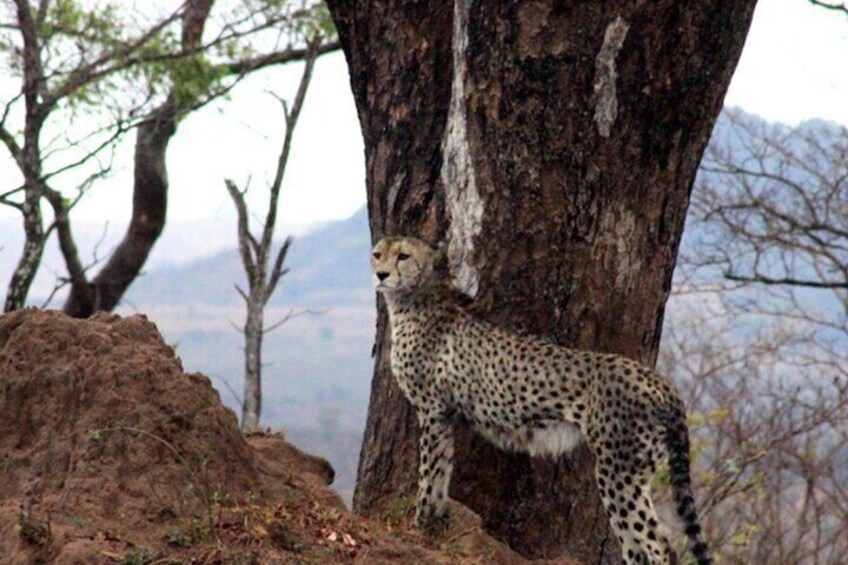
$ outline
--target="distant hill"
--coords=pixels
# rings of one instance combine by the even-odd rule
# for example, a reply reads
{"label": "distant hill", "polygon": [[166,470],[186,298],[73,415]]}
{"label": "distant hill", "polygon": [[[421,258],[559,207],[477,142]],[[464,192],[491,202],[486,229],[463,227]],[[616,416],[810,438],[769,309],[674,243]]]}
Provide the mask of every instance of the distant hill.
{"label": "distant hill", "polygon": [[[365,298],[372,299],[373,295],[367,258],[370,242],[366,209],[362,208],[347,220],[329,223],[325,227],[295,239],[289,252],[286,264],[290,271],[281,281],[279,289],[272,299],[271,305],[296,304],[303,308],[318,308],[334,306],[341,303],[358,304]],[[246,279],[237,250],[233,248],[207,258],[153,271],[134,283],[125,299],[130,303],[164,305],[194,303],[221,305],[236,305],[242,302],[232,285],[237,283],[245,288]]]}

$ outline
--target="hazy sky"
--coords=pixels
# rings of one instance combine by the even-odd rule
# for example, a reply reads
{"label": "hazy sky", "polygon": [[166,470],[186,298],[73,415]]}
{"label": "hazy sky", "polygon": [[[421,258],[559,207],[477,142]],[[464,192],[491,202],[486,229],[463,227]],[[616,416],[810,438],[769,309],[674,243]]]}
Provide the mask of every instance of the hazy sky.
{"label": "hazy sky", "polygon": [[[176,225],[221,225],[220,233],[202,238],[190,255],[203,254],[234,244],[234,213],[222,181],[227,176],[242,185],[250,177],[253,209],[262,213],[267,180],[272,174],[283,130],[281,106],[266,90],[292,93],[300,68],[274,69],[246,81],[235,90],[231,101],[219,103],[197,112],[181,124],[168,155],[170,178],[169,228],[157,249],[158,257],[172,257],[167,249],[169,232],[177,233]],[[848,17],[811,6],[804,0],[760,0],[743,55],[725,102],[774,121],[794,123],[816,116],[848,124]],[[343,56],[339,53],[323,57],[318,63],[298,130],[280,205],[281,221],[290,228],[320,221],[345,218],[365,203],[363,148]],[[111,234],[119,235],[130,214],[132,138],[125,143],[115,177],[95,188],[75,212],[74,220],[83,232],[109,218]],[[6,274],[8,260],[18,252],[20,244],[8,240],[0,254],[0,277]],[[18,212],[0,206],[0,226],[20,222]],[[0,179],[10,165],[6,151],[0,152]]]}

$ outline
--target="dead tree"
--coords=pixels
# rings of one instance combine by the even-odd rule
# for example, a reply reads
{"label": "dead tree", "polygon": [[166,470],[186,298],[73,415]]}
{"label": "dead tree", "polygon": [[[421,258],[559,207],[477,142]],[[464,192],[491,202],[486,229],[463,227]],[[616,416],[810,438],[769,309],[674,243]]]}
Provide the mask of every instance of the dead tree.
{"label": "dead tree", "polygon": [[262,344],[264,335],[281,325],[292,316],[287,316],[269,327],[265,327],[264,309],[276,288],[280,279],[289,270],[283,267],[293,238],[287,237],[275,256],[272,252],[280,191],[290,153],[294,132],[307,92],[321,40],[317,35],[310,44],[303,72],[291,109],[285,101],[281,99],[285,123],[285,133],[281,151],[276,166],[275,176],[269,188],[269,203],[261,233],[257,238],[250,231],[247,205],[244,198],[246,191],[240,191],[234,182],[227,178],[225,185],[234,203],[238,216],[237,230],[240,257],[246,274],[248,285],[247,292],[236,284],[236,288],[246,305],[246,320],[242,330],[245,341],[245,369],[241,427],[243,432],[247,433],[259,430],[262,401]]}
{"label": "dead tree", "polygon": [[703,235],[697,245],[682,255],[681,268],[693,277],[706,275],[724,278],[724,290],[738,290],[732,296],[740,308],[804,325],[829,335],[832,353],[848,361],[844,351],[848,350],[848,129],[833,123],[813,122],[794,127],[767,123],[738,111],[727,111],[722,118],[722,123],[702,162],[698,186],[693,198],[691,224]]}
{"label": "dead tree", "polygon": [[848,459],[848,270],[848,128],[817,120],[795,127],[768,123],[737,110],[724,111],[702,162],[688,220],[690,236],[679,259],[676,310],[664,339],[663,366],[685,386],[693,411],[693,446],[703,465],[696,477],[705,496],[705,525],[717,552],[729,562],[789,564],[843,562],[848,546],[848,499],[846,466],[837,463]]}

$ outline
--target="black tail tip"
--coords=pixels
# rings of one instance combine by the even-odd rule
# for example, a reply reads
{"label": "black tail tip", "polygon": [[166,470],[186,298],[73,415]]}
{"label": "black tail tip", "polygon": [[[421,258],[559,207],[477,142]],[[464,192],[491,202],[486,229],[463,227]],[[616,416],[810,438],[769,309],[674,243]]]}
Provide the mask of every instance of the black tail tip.
{"label": "black tail tip", "polygon": [[[688,537],[693,538],[698,536],[701,532],[701,527],[696,523],[690,523],[685,529],[685,533]],[[704,549],[706,549],[706,544],[701,544],[704,545]]]}
{"label": "black tail tip", "polygon": [[698,541],[700,542],[695,542],[692,546],[692,552],[696,559],[698,565],[713,565],[712,559],[709,554],[709,549],[706,543]]}

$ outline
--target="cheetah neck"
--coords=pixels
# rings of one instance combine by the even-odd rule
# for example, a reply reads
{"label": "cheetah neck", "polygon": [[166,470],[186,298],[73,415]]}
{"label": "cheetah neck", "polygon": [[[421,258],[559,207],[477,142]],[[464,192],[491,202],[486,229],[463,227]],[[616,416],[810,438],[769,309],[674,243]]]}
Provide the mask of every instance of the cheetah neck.
{"label": "cheetah neck", "polygon": [[422,315],[427,316],[434,314],[438,311],[450,309],[450,300],[444,288],[432,286],[434,287],[419,287],[410,290],[400,291],[384,292],[390,318],[395,319],[409,315],[418,316]]}

